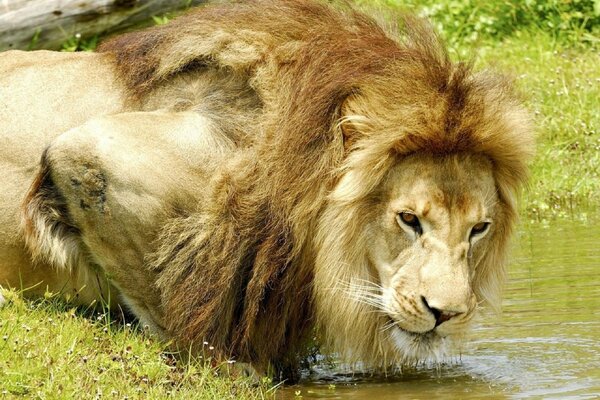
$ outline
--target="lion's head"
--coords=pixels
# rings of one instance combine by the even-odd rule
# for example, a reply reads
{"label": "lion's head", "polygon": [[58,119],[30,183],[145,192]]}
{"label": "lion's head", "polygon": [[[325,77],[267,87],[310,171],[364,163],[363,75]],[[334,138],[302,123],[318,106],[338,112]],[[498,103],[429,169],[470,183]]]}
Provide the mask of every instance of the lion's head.
{"label": "lion's head", "polygon": [[[340,168],[339,178],[328,197],[317,228],[314,292],[318,317],[333,347],[347,359],[358,360],[377,367],[421,360],[440,361],[459,345],[481,302],[498,309],[505,272],[504,260],[509,237],[516,218],[516,196],[527,175],[527,162],[532,155],[533,145],[527,114],[513,99],[507,81],[488,73],[474,73],[468,65],[450,63],[437,42],[429,37],[430,47],[421,47],[416,63],[403,60],[380,75],[371,87],[366,86],[344,102],[337,127],[346,142],[347,156]],[[433,68],[424,74],[425,63]]]}
{"label": "lion's head", "polygon": [[[507,216],[497,192],[492,161],[482,155],[462,154],[438,156],[425,153],[407,156],[390,168],[381,184],[360,200],[349,200],[343,181],[332,196],[332,204],[322,218],[319,231],[321,244],[316,264],[315,283],[316,304],[322,324],[336,348],[352,360],[362,360],[378,366],[426,359],[441,360],[464,334],[475,313],[478,303],[488,296],[494,296],[502,280],[503,269],[495,253],[505,245]],[[498,298],[489,299],[497,306]]]}
{"label": "lion's head", "polygon": [[[154,30],[123,35],[101,48],[112,55],[132,98],[143,99],[174,75],[213,69],[247,83],[259,103],[248,109],[228,97],[224,103],[237,105],[234,113],[224,107],[213,111],[217,122],[248,115],[256,123],[243,125],[244,135],[235,140],[238,147],[207,184],[205,201],[194,211],[170,222],[159,239],[159,249],[150,262],[159,275],[158,286],[162,294],[168,332],[182,344],[210,342],[221,352],[266,368],[292,366],[316,320],[338,353],[380,367],[400,361],[443,357],[447,344],[463,334],[480,301],[498,306],[507,242],[516,218],[516,197],[525,180],[533,146],[526,114],[515,99],[508,79],[484,72],[474,72],[469,64],[452,62],[428,23],[406,16],[401,33],[389,33],[365,15],[306,0],[259,0],[206,8]],[[210,91],[226,93],[227,80],[214,80]]]}

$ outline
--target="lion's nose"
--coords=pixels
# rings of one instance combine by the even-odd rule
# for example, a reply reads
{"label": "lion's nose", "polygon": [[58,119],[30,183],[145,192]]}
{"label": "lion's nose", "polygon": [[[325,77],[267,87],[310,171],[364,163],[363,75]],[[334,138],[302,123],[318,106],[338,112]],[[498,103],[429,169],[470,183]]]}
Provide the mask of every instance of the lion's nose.
{"label": "lion's nose", "polygon": [[462,314],[462,312],[453,311],[440,309],[433,307],[428,303],[426,298],[422,295],[422,300],[425,306],[433,315],[436,321],[435,327],[436,327],[445,322],[458,315]]}

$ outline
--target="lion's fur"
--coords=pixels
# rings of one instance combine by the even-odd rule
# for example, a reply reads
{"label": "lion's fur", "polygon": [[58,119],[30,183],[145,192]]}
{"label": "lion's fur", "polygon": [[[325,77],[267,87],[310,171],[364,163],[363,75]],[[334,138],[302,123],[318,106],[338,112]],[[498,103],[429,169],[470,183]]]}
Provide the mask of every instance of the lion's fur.
{"label": "lion's fur", "polygon": [[[103,45],[101,51],[113,54],[133,97],[146,97],[159,82],[178,72],[200,67],[220,68],[246,77],[262,101],[261,117],[252,148],[218,172],[207,204],[195,215],[171,222],[162,235],[154,265],[163,271],[159,281],[173,334],[186,342],[210,339],[217,347],[262,365],[294,355],[315,321],[311,282],[318,254],[327,254],[325,238],[349,235],[355,228],[347,225],[343,232],[330,232],[340,224],[323,224],[318,228],[319,215],[330,207],[341,208],[340,213],[353,213],[385,175],[390,166],[409,153],[424,152],[442,155],[466,152],[486,155],[493,161],[505,218],[496,231],[494,246],[480,263],[477,285],[480,297],[497,306],[507,240],[516,216],[515,196],[525,180],[532,147],[526,116],[512,96],[508,80],[485,73],[473,73],[469,64],[452,64],[442,44],[424,22],[406,17],[400,41],[387,34],[373,20],[351,10],[340,12],[326,6],[305,1],[253,1],[230,7],[216,7],[200,10],[161,28],[121,36]],[[323,263],[340,256],[339,249],[327,256]],[[352,116],[360,116],[361,124],[353,124]],[[341,128],[335,123],[345,115]]]}
{"label": "lion's fur", "polygon": [[[232,5],[217,5],[199,9],[166,25],[119,36],[103,44],[99,50],[113,60],[130,102],[140,109],[181,108],[207,113],[215,122],[233,120],[223,131],[238,146],[215,172],[197,209],[188,209],[166,223],[147,262],[157,277],[167,333],[182,345],[200,345],[207,340],[222,357],[233,356],[265,370],[271,365],[280,370],[296,365],[298,355],[317,321],[327,329],[329,316],[352,321],[365,310],[344,297],[323,294],[334,282],[314,282],[315,271],[329,268],[343,269],[347,265],[364,265],[363,238],[358,223],[391,168],[412,154],[427,154],[439,157],[470,154],[486,157],[493,167],[502,216],[495,224],[491,246],[477,264],[474,286],[478,297],[497,307],[503,279],[506,247],[516,219],[516,197],[527,176],[527,163],[534,151],[527,116],[515,98],[508,78],[484,72],[474,72],[468,63],[451,63],[445,48],[426,22],[406,15],[399,32],[387,32],[370,18],[345,6],[340,9],[306,0],[255,0]],[[363,355],[373,353],[366,362],[380,366],[387,363],[377,351],[377,342],[364,337],[377,327],[345,325],[343,344]],[[196,79],[203,82],[201,95],[189,90],[189,83]],[[244,95],[236,100],[236,88],[242,88]]]}

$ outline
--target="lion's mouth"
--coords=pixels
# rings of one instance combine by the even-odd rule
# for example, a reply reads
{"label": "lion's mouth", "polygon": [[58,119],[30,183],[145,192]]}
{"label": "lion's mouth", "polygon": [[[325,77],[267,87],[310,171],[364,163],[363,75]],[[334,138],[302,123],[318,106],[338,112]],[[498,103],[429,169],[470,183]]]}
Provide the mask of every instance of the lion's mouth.
{"label": "lion's mouth", "polygon": [[422,332],[408,330],[401,327],[396,324],[395,327],[396,328],[405,334],[412,335],[416,337],[417,338],[423,338],[435,335],[436,336],[438,336],[437,330],[437,326],[428,331]]}
{"label": "lion's mouth", "polygon": [[398,362],[412,364],[410,363],[430,362],[437,363],[442,362],[452,355],[460,344],[461,340],[461,336],[450,333],[436,326],[427,331],[413,331],[404,328],[394,319],[390,316],[388,316],[390,326],[387,330],[389,337],[390,343],[398,357]]}
{"label": "lion's mouth", "polygon": [[399,322],[392,317],[392,316],[387,315],[388,320],[386,325],[395,327],[404,333],[416,336],[417,337],[437,335],[437,327],[440,326],[436,324],[434,327],[429,330],[425,331],[413,331],[402,327]]}

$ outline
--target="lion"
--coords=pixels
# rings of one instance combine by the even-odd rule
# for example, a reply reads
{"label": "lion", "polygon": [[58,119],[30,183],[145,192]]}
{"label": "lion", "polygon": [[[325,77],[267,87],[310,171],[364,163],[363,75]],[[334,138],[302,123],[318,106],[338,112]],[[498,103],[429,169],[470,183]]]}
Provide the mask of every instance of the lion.
{"label": "lion", "polygon": [[217,358],[249,363],[257,372],[293,380],[307,345],[316,329],[326,349],[366,368],[384,369],[422,360],[442,361],[461,343],[481,303],[499,307],[509,240],[517,219],[517,198],[526,181],[534,146],[529,118],[507,77],[487,71],[475,71],[470,63],[451,61],[443,44],[426,21],[404,14],[398,27],[386,27],[348,6],[334,6],[308,0],[257,0],[201,7],[165,25],[110,38],[93,54],[28,53],[11,51],[0,55],[0,102],[2,179],[1,284],[29,289],[25,293],[59,292],[79,303],[101,302],[128,310],[156,334],[180,347],[199,351],[209,342]]}

